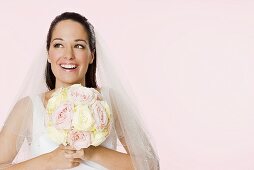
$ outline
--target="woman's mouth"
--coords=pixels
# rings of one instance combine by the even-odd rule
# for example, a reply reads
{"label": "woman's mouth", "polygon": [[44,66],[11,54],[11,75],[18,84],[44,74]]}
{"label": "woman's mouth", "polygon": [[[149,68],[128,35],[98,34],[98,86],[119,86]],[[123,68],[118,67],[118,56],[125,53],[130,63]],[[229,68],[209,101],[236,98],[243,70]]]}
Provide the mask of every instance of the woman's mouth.
{"label": "woman's mouth", "polygon": [[74,71],[78,66],[74,64],[60,64],[61,68],[67,71]]}

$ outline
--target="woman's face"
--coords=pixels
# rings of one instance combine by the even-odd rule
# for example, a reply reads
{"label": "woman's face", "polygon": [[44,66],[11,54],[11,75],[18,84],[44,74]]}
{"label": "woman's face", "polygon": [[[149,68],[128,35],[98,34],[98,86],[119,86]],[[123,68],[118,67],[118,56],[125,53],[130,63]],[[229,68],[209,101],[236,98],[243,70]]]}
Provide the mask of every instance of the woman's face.
{"label": "woman's face", "polygon": [[81,24],[77,22],[70,20],[65,20],[59,22],[55,27],[52,34],[48,55],[48,59],[51,64],[52,71],[56,78],[56,88],[68,86],[76,83],[80,83],[84,85],[85,77],[88,67],[93,61],[94,57],[89,47],[88,38],[87,32],[86,32]]}

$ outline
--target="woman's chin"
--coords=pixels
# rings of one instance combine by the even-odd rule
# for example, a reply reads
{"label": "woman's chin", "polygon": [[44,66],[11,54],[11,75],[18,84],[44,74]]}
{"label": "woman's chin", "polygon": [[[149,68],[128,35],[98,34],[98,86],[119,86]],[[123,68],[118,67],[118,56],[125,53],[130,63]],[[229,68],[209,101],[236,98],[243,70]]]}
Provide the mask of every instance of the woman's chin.
{"label": "woman's chin", "polygon": [[68,78],[67,80],[66,78],[64,79],[60,81],[59,80],[59,84],[62,84],[63,86],[67,86],[75,84],[83,84],[83,81],[82,81],[75,79]]}

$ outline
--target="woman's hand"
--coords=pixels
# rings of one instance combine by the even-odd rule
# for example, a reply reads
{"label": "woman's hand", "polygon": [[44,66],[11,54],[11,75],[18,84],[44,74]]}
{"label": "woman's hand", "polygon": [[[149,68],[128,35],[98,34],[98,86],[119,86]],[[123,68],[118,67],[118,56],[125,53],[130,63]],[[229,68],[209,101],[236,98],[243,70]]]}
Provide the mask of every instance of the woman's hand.
{"label": "woman's hand", "polygon": [[79,150],[75,150],[75,149],[69,146],[65,146],[64,148],[66,151],[67,152],[70,154],[66,155],[67,158],[72,159],[80,159],[84,161],[91,160],[91,159],[95,154],[95,147],[93,146],[89,146],[88,148],[84,148]]}
{"label": "woman's hand", "polygon": [[[46,155],[48,159],[49,166],[48,166],[50,170],[57,169],[66,169],[73,168],[79,166],[81,161],[83,160],[80,158],[84,156],[81,153],[74,150],[67,146],[60,145],[58,148],[51,152],[47,154]],[[74,155],[76,156],[73,156]]]}

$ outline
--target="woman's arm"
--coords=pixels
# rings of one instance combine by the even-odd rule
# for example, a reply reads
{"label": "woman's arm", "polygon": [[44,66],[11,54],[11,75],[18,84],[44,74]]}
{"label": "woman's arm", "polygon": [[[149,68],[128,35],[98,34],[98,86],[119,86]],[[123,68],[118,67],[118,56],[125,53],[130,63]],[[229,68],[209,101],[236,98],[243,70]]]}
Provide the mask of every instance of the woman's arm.
{"label": "woman's arm", "polygon": [[[10,170],[18,170],[16,169],[23,170],[33,169],[40,170],[49,170],[50,168],[49,164],[48,164],[50,161],[49,157],[46,153],[45,155],[42,155],[38,157],[16,164],[12,164],[8,165],[3,169]],[[0,165],[0,169],[2,168]]]}
{"label": "woman's arm", "polygon": [[13,108],[6,121],[0,133],[0,148],[1,152],[0,157],[0,165],[2,164],[11,163],[14,159],[20,148],[22,143],[23,143],[24,139],[27,134],[26,132],[28,129],[29,124],[27,120],[32,117],[31,116],[32,106],[30,98],[26,97],[17,102]]}
{"label": "woman's arm", "polygon": [[[123,153],[100,146],[94,147],[95,146],[91,146],[88,148],[82,149],[78,151],[75,151],[73,154],[69,155],[69,158],[79,158],[85,161],[92,161],[97,163],[103,166],[108,169],[113,170],[119,170],[117,169],[126,170],[130,170],[134,169],[133,165],[132,164],[131,158],[129,154]],[[73,148],[67,147],[65,149],[74,150]]]}
{"label": "woman's arm", "polygon": [[131,158],[129,154],[123,153],[100,146],[95,147],[91,146],[93,147],[89,147],[89,149],[85,150],[85,157],[87,154],[87,158],[86,159],[91,161],[96,162],[111,170],[119,169],[124,170],[130,170],[134,169],[133,165],[132,164]]}
{"label": "woman's arm", "polygon": [[[115,120],[116,130],[117,134],[120,141],[126,151],[126,153],[124,153],[109,149],[102,146],[96,146],[98,147],[91,146],[82,150],[76,152],[70,157],[73,158],[80,158],[86,161],[87,160],[95,162],[111,170],[119,169],[124,170],[130,170],[134,169],[131,158],[129,154],[129,151],[124,138],[122,135],[123,134],[121,131],[118,120],[117,119]],[[72,150],[73,148],[68,147],[65,149],[69,149]]]}
{"label": "woman's arm", "polygon": [[[46,154],[41,155],[32,159],[16,164],[11,165],[8,167],[7,167],[3,169],[10,170],[32,170],[30,169],[39,170],[46,170],[65,169],[73,168],[80,165],[81,159],[69,159],[70,151],[68,155],[67,151],[64,148],[64,146],[59,146],[58,148],[51,152]],[[1,170],[1,165],[0,168]]]}

